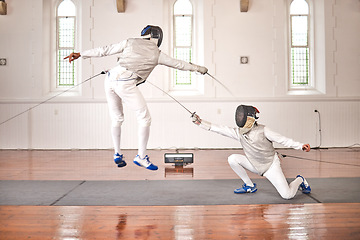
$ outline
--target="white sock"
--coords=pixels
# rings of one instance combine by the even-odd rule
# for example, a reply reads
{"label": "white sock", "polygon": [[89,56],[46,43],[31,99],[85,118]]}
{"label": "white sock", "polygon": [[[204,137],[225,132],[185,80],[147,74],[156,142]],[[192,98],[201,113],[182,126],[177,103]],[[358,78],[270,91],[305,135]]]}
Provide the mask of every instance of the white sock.
{"label": "white sock", "polygon": [[111,131],[113,142],[115,154],[117,153],[121,155],[120,143],[121,139],[121,128],[120,126],[118,127],[113,127],[112,126]]}
{"label": "white sock", "polygon": [[231,167],[235,172],[243,181],[247,186],[253,187],[254,185],[253,183],[246,172],[246,171],[240,164],[234,163],[236,164],[230,164]]}
{"label": "white sock", "polygon": [[310,186],[309,185],[305,178],[303,178],[303,182],[305,186],[306,187]]}
{"label": "white sock", "polygon": [[151,163],[145,159],[140,158],[136,158],[136,161],[141,165],[145,167],[145,168],[151,165]]}
{"label": "white sock", "polygon": [[150,126],[145,127],[141,127],[141,125],[138,129],[138,154],[142,160],[146,155],[147,145],[149,137],[150,131]]}

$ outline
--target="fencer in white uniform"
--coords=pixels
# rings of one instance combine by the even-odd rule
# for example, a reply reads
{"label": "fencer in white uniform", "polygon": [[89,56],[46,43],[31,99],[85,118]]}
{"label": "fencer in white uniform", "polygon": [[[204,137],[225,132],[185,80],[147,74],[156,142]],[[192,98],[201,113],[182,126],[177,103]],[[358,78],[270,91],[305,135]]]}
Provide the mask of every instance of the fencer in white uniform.
{"label": "fencer in white uniform", "polygon": [[264,176],[270,181],[277,190],[283,199],[290,199],[294,197],[299,188],[306,194],[310,193],[311,189],[306,179],[299,174],[289,185],[283,173],[279,158],[273,146],[273,142],[281,144],[285,146],[300,150],[310,151],[310,145],[297,142],[289,138],[283,136],[271,130],[267,127],[256,122],[258,110],[254,106],[238,105],[235,115],[236,125],[239,126],[235,128],[214,124],[201,119],[197,114],[192,115],[192,121],[204,129],[211,131],[236,140],[240,142],[243,148],[245,155],[239,154],[233,154],[228,157],[228,163],[234,171],[244,182],[243,186],[234,190],[234,193],[252,193],[257,191],[256,183],[253,183],[246,172],[248,170],[259,175]]}
{"label": "fencer in white uniform", "polygon": [[117,65],[107,72],[105,83],[106,96],[109,108],[112,124],[111,130],[115,153],[114,160],[118,167],[125,167],[126,163],[120,147],[121,135],[121,126],[124,120],[123,102],[136,113],[138,124],[138,153],[133,162],[138,165],[150,170],[156,170],[159,168],[150,162],[146,153],[150,130],[151,118],[147,105],[142,94],[137,86],[146,80],[154,68],[158,65],[163,65],[181,70],[195,71],[205,75],[208,68],[172,58],[159,50],[163,35],[161,27],[148,25],[141,32],[141,38],[131,38],[118,43],[81,52],[81,53],[73,53],[66,57],[70,62],[80,57],[84,58],[101,57],[118,54],[118,60]]}

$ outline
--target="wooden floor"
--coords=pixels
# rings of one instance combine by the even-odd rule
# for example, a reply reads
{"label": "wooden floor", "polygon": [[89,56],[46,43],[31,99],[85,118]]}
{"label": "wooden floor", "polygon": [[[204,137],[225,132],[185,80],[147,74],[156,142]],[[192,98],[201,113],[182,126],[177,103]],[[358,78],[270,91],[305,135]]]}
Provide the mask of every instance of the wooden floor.
{"label": "wooden floor", "polygon": [[[0,206],[0,239],[166,239],[360,239],[360,195],[358,203],[300,204],[247,205],[176,206],[9,206]],[[76,151],[16,151],[0,150],[0,180],[136,180],[199,179],[234,179],[238,178],[227,164],[227,156],[240,150],[185,150],[180,152],[194,152],[194,163],[182,169],[164,163],[164,154],[175,150],[149,150],[150,160],[159,166],[159,171],[153,172],[135,166],[131,161],[136,152],[130,149],[124,152],[128,165],[123,169],[117,168],[112,161],[112,151],[108,150]],[[292,178],[299,174],[309,178],[360,177],[360,148],[341,148],[340,149],[316,150],[306,153],[300,151],[279,149],[279,153],[287,155],[281,162],[286,177]],[[251,178],[260,178],[251,173]],[[329,185],[329,192],[333,190]]]}
{"label": "wooden floor", "polygon": [[[162,180],[178,178],[181,179],[237,179],[238,177],[229,166],[227,162],[227,157],[234,153],[243,153],[243,150],[184,150],[179,152],[194,153],[194,163],[185,167],[185,174],[177,174],[172,165],[164,163],[164,154],[176,152],[173,150],[149,150],[150,161],[159,166],[159,170],[154,172],[140,168],[131,162],[136,154],[136,150],[125,150],[123,153],[128,164],[125,168],[117,168],[112,160],[113,154],[113,150],[92,150],[88,151],[84,150],[60,151],[20,151],[0,150],[0,180],[142,180],[146,179],[151,180]],[[337,148],[339,149],[317,150],[313,150],[308,153],[290,149],[277,149],[279,154],[288,155],[282,159],[282,167],[286,177],[293,178],[300,174],[308,178],[347,177],[360,177],[360,148]],[[261,178],[257,174],[248,173],[251,178]]]}

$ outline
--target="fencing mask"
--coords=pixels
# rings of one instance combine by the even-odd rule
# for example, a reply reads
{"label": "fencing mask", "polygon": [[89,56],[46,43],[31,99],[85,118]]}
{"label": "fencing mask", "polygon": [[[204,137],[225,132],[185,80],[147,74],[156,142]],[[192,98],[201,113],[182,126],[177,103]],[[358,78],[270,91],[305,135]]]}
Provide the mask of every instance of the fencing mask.
{"label": "fencing mask", "polygon": [[250,129],[252,128],[254,124],[256,119],[258,119],[258,118],[255,113],[259,113],[259,110],[256,108],[252,106],[243,105],[239,105],[236,110],[235,116],[235,120],[238,127],[242,128],[246,128]]}
{"label": "fencing mask", "polygon": [[147,25],[141,32],[141,36],[151,35],[150,36],[151,38],[158,39],[157,45],[159,48],[162,42],[163,37],[163,33],[161,28],[157,26]]}

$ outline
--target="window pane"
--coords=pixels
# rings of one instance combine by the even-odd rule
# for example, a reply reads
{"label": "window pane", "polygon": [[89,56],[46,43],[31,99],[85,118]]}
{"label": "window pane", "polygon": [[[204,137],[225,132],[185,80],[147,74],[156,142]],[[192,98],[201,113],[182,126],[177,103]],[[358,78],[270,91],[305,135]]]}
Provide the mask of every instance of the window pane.
{"label": "window pane", "polygon": [[175,37],[176,37],[175,41],[175,45],[178,46],[191,46],[192,30],[192,25],[191,20],[192,22],[192,17],[190,16],[176,16],[175,19],[175,27],[176,25],[175,33]]}
{"label": "window pane", "polygon": [[74,3],[70,0],[63,0],[59,5],[57,11],[57,86],[74,86],[76,80],[75,77],[75,63],[69,64],[67,60],[66,62],[63,58],[73,52],[75,48],[75,31],[76,17],[75,19],[76,9]]}
{"label": "window pane", "polygon": [[307,2],[304,0],[295,0],[291,3],[290,8],[290,14],[308,14],[309,12],[309,8]]}
{"label": "window pane", "polygon": [[174,13],[175,15],[182,14],[192,14],[192,5],[189,0],[177,0],[175,4],[174,5]]}
{"label": "window pane", "polygon": [[174,72],[176,81],[175,84],[178,85],[191,85],[191,72],[187,71],[175,70]]}
{"label": "window pane", "polygon": [[309,48],[292,48],[291,51],[291,55],[292,83],[295,84],[299,84],[301,85],[310,83],[309,82]]}
{"label": "window pane", "polygon": [[58,50],[58,86],[67,86],[74,85],[75,81],[75,71],[74,62],[71,64],[67,63],[69,62],[62,59],[74,51],[71,49],[67,49],[65,50]]}
{"label": "window pane", "polygon": [[306,16],[292,16],[291,18],[291,22],[292,42],[292,46],[307,46],[308,44],[308,17]]}
{"label": "window pane", "polygon": [[[187,62],[191,62],[192,54],[192,18],[193,20],[192,11],[192,3],[188,0],[177,0],[174,5],[174,54],[174,58],[182,60]],[[192,73],[189,71],[173,70],[174,76],[174,85],[192,85]]]}
{"label": "window pane", "polygon": [[61,2],[58,7],[58,11],[57,15],[60,16],[75,16],[75,6],[71,0],[65,0]]}
{"label": "window pane", "polygon": [[176,59],[185,60],[183,61],[191,62],[191,48],[175,48],[174,51],[174,56]]}
{"label": "window pane", "polygon": [[[189,71],[176,70],[174,71],[175,83],[177,85],[191,85],[191,72]],[[191,62],[191,48],[175,48],[174,51],[174,57],[177,59],[183,60],[187,62]]]}
{"label": "window pane", "polygon": [[59,44],[59,48],[74,48],[75,42],[74,35],[75,37],[75,18],[60,17],[58,23],[58,34],[59,40],[58,38]]}

